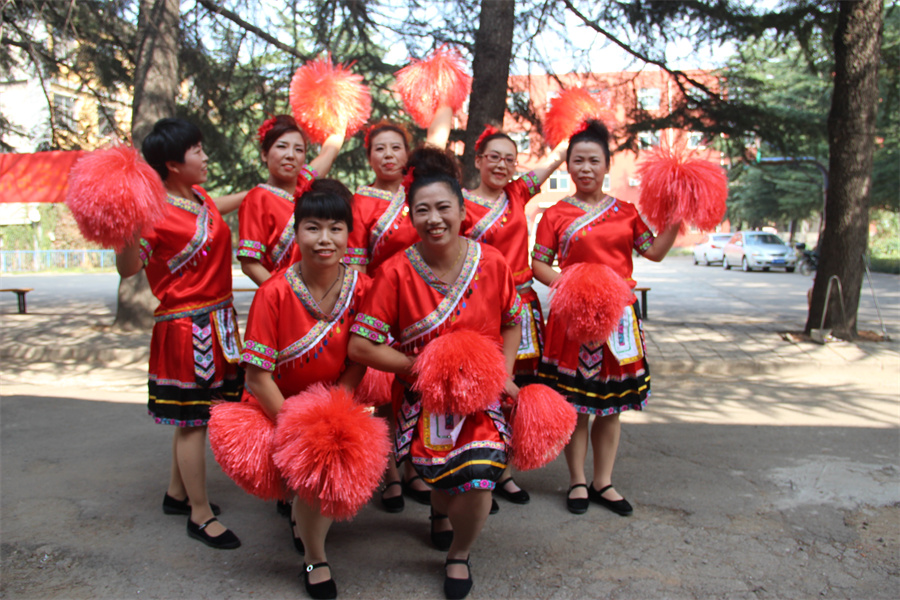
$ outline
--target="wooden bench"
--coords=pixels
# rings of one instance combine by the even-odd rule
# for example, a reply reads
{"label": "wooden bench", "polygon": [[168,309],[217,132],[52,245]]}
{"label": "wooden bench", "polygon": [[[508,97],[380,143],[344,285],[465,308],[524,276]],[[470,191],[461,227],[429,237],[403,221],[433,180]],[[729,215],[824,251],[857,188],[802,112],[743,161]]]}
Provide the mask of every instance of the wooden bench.
{"label": "wooden bench", "polygon": [[12,292],[17,295],[18,305],[18,314],[24,314],[27,312],[26,307],[26,294],[31,291],[33,291],[33,288],[7,288],[5,289],[0,289],[0,292]]}
{"label": "wooden bench", "polygon": [[635,287],[633,291],[641,293],[641,316],[642,320],[647,320],[648,316],[647,296],[648,292],[652,289],[649,287]]}

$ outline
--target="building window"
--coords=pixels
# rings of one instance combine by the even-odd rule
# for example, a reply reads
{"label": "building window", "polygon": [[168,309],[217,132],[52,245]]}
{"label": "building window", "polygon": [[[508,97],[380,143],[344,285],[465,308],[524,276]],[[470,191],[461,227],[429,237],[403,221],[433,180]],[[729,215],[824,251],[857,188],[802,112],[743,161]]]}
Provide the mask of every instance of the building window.
{"label": "building window", "polygon": [[660,100],[661,96],[659,88],[643,88],[638,90],[637,98],[639,107],[645,110],[658,110],[660,106]]}
{"label": "building window", "polygon": [[703,132],[689,132],[687,140],[687,148],[692,149],[696,149],[705,147],[704,138],[705,137]]}
{"label": "building window", "polygon": [[639,145],[640,149],[646,149],[658,146],[660,142],[660,136],[659,132],[639,132],[638,137]]}
{"label": "building window", "polygon": [[561,169],[554,172],[549,179],[549,190],[554,191],[567,191],[569,188],[569,174],[565,169]]}
{"label": "building window", "polygon": [[526,153],[530,152],[530,136],[528,132],[508,132],[507,134],[513,141],[516,144],[518,153]]}
{"label": "building window", "polygon": [[53,105],[55,124],[59,129],[75,132],[77,124],[75,117],[75,98],[68,96],[54,93],[53,98]]}

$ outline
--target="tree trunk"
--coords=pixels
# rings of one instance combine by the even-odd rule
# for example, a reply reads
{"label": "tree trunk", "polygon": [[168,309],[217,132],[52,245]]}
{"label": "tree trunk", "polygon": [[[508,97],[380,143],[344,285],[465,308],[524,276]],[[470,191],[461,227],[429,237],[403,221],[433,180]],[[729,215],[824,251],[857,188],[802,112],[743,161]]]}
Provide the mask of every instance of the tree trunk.
{"label": "tree trunk", "polygon": [[[139,148],[142,141],[158,119],[175,115],[175,100],[179,83],[178,70],[178,54],[180,9],[179,0],[141,0],[138,29],[138,46],[136,51],[132,123],[132,136],[134,145]],[[153,324],[152,313],[158,303],[152,294],[144,270],[134,276],[122,279],[119,284],[117,311],[114,326],[124,329],[149,329]]]}
{"label": "tree trunk", "polygon": [[515,21],[515,0],[482,0],[479,27],[475,35],[473,62],[473,77],[466,130],[464,136],[465,149],[463,156],[464,180],[466,187],[472,188],[478,186],[478,177],[474,169],[475,143],[486,125],[490,123],[501,129],[506,107],[509,70]]}
{"label": "tree trunk", "polygon": [[883,0],[862,0],[858,2],[840,2],[837,27],[834,35],[835,65],[833,96],[828,121],[830,183],[825,208],[825,225],[819,246],[820,262],[814,286],[806,328],[807,332],[820,326],[829,281],[834,274],[840,279],[847,320],[844,324],[836,288],[832,293],[824,327],[834,329],[839,336],[854,339],[857,333],[857,313],[861,290],[868,231],[868,204],[871,187],[878,90],[877,79],[883,24]]}

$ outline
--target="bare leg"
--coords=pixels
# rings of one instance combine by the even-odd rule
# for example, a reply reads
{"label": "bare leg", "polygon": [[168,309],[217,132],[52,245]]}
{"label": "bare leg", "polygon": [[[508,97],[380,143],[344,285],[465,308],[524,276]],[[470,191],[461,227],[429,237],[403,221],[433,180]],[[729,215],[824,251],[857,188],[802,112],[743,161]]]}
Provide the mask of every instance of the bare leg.
{"label": "bare leg", "polygon": [[184,500],[187,496],[186,488],[182,479],[180,470],[178,465],[177,454],[177,443],[179,435],[179,428],[175,428],[173,433],[172,450],[172,460],[170,480],[167,491],[169,496],[179,501]]}
{"label": "bare leg", "polygon": [[[436,511],[448,515],[454,531],[454,537],[446,558],[467,559],[470,552],[488,517],[491,503],[491,493],[486,490],[473,490],[462,494],[450,495],[444,492],[433,490],[432,495],[432,501]],[[447,565],[447,575],[452,578],[459,579],[466,579],[469,575],[467,566],[459,564]]]}
{"label": "bare leg", "polygon": [[[292,510],[292,517],[296,522],[296,528],[304,544],[305,550],[304,561],[308,564],[314,564],[327,561],[325,550],[326,537],[333,520],[321,514],[319,505],[311,506],[300,498],[295,497]],[[316,584],[331,579],[330,568],[320,568],[312,571],[309,575],[309,584]]]}
{"label": "bare leg", "polygon": [[[612,483],[611,479],[620,438],[621,425],[618,413],[604,417],[596,417],[591,432],[591,441],[593,448],[594,467],[593,472],[594,479],[593,484],[595,490],[600,490]],[[603,494],[604,498],[615,501],[623,497],[612,488]]]}
{"label": "bare leg", "polygon": [[[404,465],[404,480],[409,481],[418,475],[417,474],[410,461],[406,461]],[[416,491],[428,491],[432,489],[420,478],[414,481],[410,484],[411,488]]]}
{"label": "bare leg", "polygon": [[[586,484],[585,465],[587,454],[589,438],[589,430],[588,426],[590,416],[586,414],[578,414],[576,427],[564,451],[570,477],[569,485]],[[571,498],[575,499],[588,497],[586,488],[578,488],[572,491]]]}
{"label": "bare leg", "polygon": [[[387,420],[389,428],[392,450],[395,446],[395,434],[396,430],[395,423],[395,416],[390,403],[376,408],[376,415]],[[384,478],[385,485],[393,482],[400,481],[400,474],[393,453],[391,453],[388,463]],[[396,486],[385,487],[381,497],[388,499],[401,495],[402,491],[400,486]]]}
{"label": "bare leg", "polygon": [[[205,466],[206,456],[206,426],[200,427],[176,427],[175,449],[178,468],[191,506],[190,520],[199,526],[214,516],[209,504],[207,495]],[[205,530],[208,535],[216,537],[225,532],[226,528],[218,521],[214,521]]]}

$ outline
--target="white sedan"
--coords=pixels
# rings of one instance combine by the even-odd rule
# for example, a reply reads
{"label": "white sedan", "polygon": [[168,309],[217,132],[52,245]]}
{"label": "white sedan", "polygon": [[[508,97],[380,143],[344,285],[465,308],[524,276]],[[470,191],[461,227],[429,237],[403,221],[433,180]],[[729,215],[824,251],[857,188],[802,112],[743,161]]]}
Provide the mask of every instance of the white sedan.
{"label": "white sedan", "polygon": [[721,262],[724,256],[723,252],[724,246],[732,236],[732,233],[712,233],[705,236],[703,241],[694,246],[693,251],[693,260],[695,265],[700,264],[709,265],[715,262]]}
{"label": "white sedan", "polygon": [[724,251],[723,268],[727,270],[734,266],[740,266],[744,272],[756,269],[767,271],[771,268],[784,268],[786,272],[794,272],[796,265],[797,256],[793,249],[788,246],[775,234],[762,231],[743,231],[735,234],[725,246]]}

